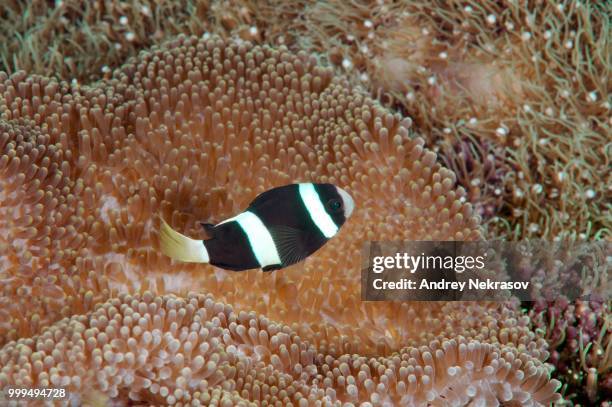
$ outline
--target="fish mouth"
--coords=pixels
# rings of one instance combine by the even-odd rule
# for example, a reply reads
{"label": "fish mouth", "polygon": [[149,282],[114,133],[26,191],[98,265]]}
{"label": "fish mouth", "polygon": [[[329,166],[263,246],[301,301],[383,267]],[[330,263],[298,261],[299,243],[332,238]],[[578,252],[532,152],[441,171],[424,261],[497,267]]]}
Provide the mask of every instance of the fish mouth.
{"label": "fish mouth", "polygon": [[337,190],[343,202],[345,218],[346,218],[350,217],[353,211],[355,206],[354,201],[350,194],[343,189],[338,187],[337,186]]}

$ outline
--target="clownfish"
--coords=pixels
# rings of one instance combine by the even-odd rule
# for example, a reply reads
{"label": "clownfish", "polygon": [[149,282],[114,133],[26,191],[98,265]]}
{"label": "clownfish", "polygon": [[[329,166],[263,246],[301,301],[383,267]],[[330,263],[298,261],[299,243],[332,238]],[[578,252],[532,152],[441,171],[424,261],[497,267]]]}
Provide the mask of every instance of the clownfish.
{"label": "clownfish", "polygon": [[238,271],[260,268],[265,272],[281,269],[301,261],[316,251],[335,235],[353,212],[354,201],[348,192],[331,184],[323,183],[301,183],[287,185],[271,189],[258,195],[243,212],[218,224],[200,223],[210,238],[205,240],[192,239],[174,230],[161,218],[160,244],[161,252],[177,261],[207,263],[227,270]]}

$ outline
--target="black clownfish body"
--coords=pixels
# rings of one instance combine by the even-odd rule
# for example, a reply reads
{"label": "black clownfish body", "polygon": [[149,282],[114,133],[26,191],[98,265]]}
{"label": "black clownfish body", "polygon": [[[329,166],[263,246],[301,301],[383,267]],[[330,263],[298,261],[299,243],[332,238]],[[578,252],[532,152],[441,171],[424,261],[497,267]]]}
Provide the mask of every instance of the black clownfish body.
{"label": "black clownfish body", "polygon": [[161,239],[161,248],[163,253],[177,260],[208,263],[225,269],[237,271],[259,268],[268,271],[280,269],[302,261],[321,247],[335,235],[353,211],[354,205],[352,198],[347,192],[331,184],[300,183],[288,185],[268,190],[255,198],[245,211],[216,225],[202,224],[211,238],[206,240],[197,240],[189,238],[173,230],[162,220]]}

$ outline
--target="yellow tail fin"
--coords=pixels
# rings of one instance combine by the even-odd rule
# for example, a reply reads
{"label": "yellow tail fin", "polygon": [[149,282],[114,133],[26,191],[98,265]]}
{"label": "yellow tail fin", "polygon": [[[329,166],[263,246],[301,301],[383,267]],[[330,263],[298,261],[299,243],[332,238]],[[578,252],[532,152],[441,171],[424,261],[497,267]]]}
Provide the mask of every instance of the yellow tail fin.
{"label": "yellow tail fin", "polygon": [[162,253],[176,260],[187,262],[209,263],[209,256],[203,241],[190,238],[174,230],[166,223],[164,219],[160,215],[160,246]]}

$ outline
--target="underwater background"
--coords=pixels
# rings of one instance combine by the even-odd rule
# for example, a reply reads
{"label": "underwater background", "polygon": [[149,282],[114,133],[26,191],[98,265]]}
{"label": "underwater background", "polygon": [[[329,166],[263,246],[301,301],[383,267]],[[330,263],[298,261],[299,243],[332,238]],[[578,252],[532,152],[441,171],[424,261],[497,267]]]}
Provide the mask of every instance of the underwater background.
{"label": "underwater background", "polygon": [[[370,240],[611,240],[610,3],[601,1],[370,1],[128,1],[79,0],[34,1],[0,0],[0,386],[64,387],[71,393],[66,405],[343,405],[474,406],[607,405],[612,397],[610,301],[498,302],[362,302],[360,295],[360,250]],[[282,271],[233,273],[205,265],[174,263],[158,251],[159,216],[192,237],[203,235],[198,221],[218,222],[242,211],[257,194],[276,186],[297,182],[332,182],[350,191],[358,207],[338,236],[305,262]],[[526,273],[564,276],[558,268],[523,265]]]}

